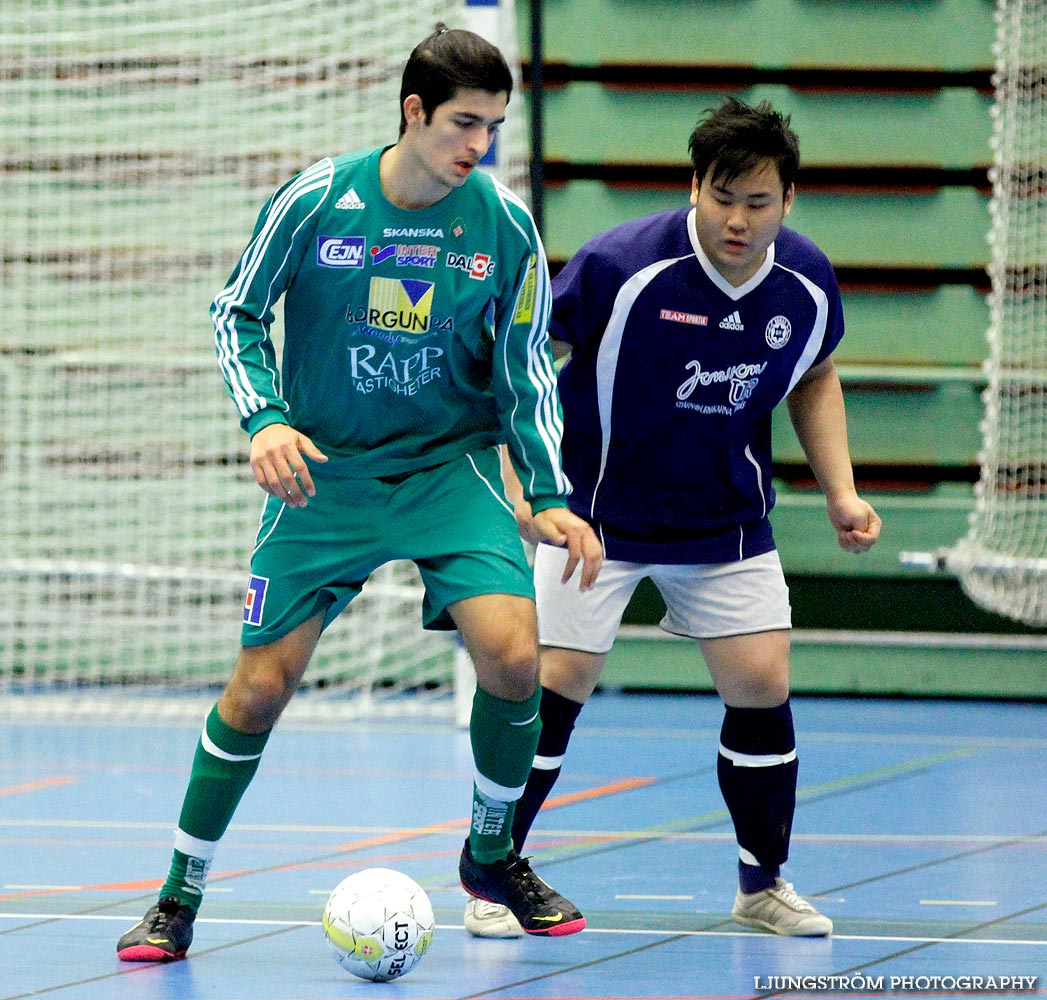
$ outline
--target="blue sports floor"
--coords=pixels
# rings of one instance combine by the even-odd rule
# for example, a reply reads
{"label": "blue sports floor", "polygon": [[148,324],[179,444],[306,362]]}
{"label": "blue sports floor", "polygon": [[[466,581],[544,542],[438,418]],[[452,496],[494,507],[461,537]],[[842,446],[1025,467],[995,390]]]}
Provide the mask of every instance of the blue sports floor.
{"label": "blue sports floor", "polygon": [[[530,847],[536,869],[586,911],[590,929],[567,938],[480,942],[464,933],[456,866],[468,812],[471,760],[467,734],[433,722],[355,722],[320,728],[285,722],[277,730],[219,852],[188,960],[165,966],[121,964],[114,943],[152,901],[170,855],[171,836],[200,726],[140,726],[22,721],[0,723],[0,1000],[335,1000],[339,998],[593,998],[681,1000],[767,996],[1001,996],[1004,977],[1038,977],[1025,995],[1047,995],[1047,705],[1015,703],[794,699],[800,751],[800,789],[788,878],[836,922],[832,939],[786,939],[738,927],[729,918],[735,887],[736,850],[714,776],[721,706],[710,696],[598,694],[583,713],[554,802],[539,817]],[[354,979],[334,964],[318,924],[325,896],[347,873],[374,865],[404,870],[427,888],[438,917],[432,950],[400,981],[378,985]]]}

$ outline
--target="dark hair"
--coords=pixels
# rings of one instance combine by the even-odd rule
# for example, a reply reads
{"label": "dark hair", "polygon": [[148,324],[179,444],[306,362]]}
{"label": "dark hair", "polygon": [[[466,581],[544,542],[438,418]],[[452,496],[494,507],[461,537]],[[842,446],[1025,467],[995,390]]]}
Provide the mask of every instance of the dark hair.
{"label": "dark hair", "polygon": [[421,99],[427,123],[431,121],[433,111],[440,105],[451,99],[459,89],[479,89],[493,93],[506,92],[507,98],[511,95],[513,84],[512,74],[499,49],[482,37],[470,31],[449,28],[439,21],[433,33],[416,46],[409,58],[403,72],[400,96],[401,117],[400,135],[407,129],[402,103],[410,94],[417,94]]}
{"label": "dark hair", "polygon": [[784,192],[792,184],[799,168],[799,148],[797,135],[790,127],[791,118],[780,113],[766,100],[754,108],[730,96],[716,109],[707,109],[706,116],[698,122],[691,135],[688,145],[694,170],[700,184],[704,181],[709,169],[713,169],[712,180],[732,181],[766,161],[776,164]]}

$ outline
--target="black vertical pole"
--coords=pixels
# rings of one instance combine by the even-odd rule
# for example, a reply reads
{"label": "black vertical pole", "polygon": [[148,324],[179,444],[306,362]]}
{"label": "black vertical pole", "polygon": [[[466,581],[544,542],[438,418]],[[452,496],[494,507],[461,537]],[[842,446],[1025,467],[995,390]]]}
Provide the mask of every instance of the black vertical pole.
{"label": "black vertical pole", "polygon": [[531,149],[530,176],[532,212],[539,234],[544,237],[544,77],[543,69],[544,53],[543,0],[530,0],[530,143]]}

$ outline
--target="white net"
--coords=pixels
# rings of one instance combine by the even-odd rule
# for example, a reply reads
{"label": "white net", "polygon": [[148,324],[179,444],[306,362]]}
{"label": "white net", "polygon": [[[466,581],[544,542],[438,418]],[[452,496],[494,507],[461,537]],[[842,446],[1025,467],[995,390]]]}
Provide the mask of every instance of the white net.
{"label": "white net", "polygon": [[948,554],[947,567],[957,574],[966,593],[979,605],[1035,627],[1047,625],[1047,4],[1040,0],[998,0],[992,183],[990,330],[980,480],[969,534]]}
{"label": "white net", "polygon": [[[462,0],[420,0],[407,6],[354,0],[4,0],[0,41],[0,483],[8,499],[0,526],[0,693],[67,692],[70,705],[143,711],[141,698],[170,688],[207,691],[224,682],[236,650],[248,563],[262,498],[245,464],[246,442],[218,375],[207,311],[246,242],[262,203],[280,183],[321,156],[396,140],[400,76],[407,54],[438,20],[469,27]],[[395,564],[379,571],[347,613],[327,631],[308,673],[301,701],[367,710],[389,695],[415,694],[396,705],[450,703],[454,639],[420,630],[420,587],[413,565]],[[507,141],[523,141],[521,101],[512,102]]]}

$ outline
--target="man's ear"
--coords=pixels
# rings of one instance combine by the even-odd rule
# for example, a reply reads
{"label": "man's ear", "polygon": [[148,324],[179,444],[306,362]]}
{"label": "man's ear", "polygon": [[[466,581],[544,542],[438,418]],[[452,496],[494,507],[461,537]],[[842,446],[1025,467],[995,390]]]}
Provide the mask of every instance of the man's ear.
{"label": "man's ear", "polygon": [[404,117],[408,128],[413,124],[424,124],[425,120],[425,110],[421,97],[416,94],[410,94],[404,99],[403,106]]}
{"label": "man's ear", "polygon": [[690,204],[693,206],[697,206],[700,187],[700,181],[696,173],[693,173],[692,180],[690,198]]}
{"label": "man's ear", "polygon": [[795,195],[795,184],[790,184],[789,188],[785,192],[783,202],[784,211],[783,216],[789,216]]}

